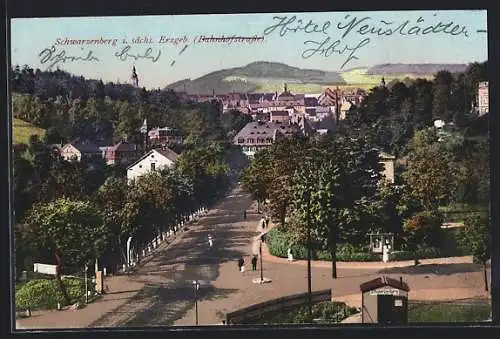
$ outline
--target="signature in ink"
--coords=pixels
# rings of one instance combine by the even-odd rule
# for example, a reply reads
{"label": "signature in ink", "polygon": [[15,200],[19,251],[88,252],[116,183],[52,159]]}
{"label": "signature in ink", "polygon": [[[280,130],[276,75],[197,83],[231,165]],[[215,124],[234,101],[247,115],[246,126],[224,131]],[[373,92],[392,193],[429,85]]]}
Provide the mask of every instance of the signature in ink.
{"label": "signature in ink", "polygon": [[122,50],[115,53],[115,56],[121,60],[121,61],[125,61],[128,57],[132,58],[136,60],[141,59],[149,59],[153,62],[154,62],[158,61],[161,55],[161,50],[158,50],[158,52],[156,56],[151,55],[153,51],[152,48],[147,48],[143,55],[137,54],[132,54],[128,53],[132,47],[130,45],[126,45]]}
{"label": "signature in ink", "polygon": [[345,67],[350,61],[360,59],[354,54],[361,48],[365,46],[370,43],[370,39],[366,38],[359,43],[354,48],[346,44],[341,49],[342,42],[340,39],[333,42],[331,42],[332,38],[328,37],[321,42],[317,41],[309,40],[304,42],[304,45],[313,45],[317,47],[315,47],[304,50],[302,54],[302,59],[307,59],[317,54],[328,57],[334,53],[341,55],[347,53],[349,50],[350,52],[345,62],[342,64],[341,69]]}
{"label": "signature in ink", "polygon": [[88,51],[87,56],[70,56],[66,55],[66,50],[57,50],[53,44],[51,48],[46,48],[39,53],[40,61],[41,64],[48,64],[47,69],[50,70],[55,66],[61,63],[71,62],[78,61],[91,61],[95,62],[100,60],[95,56],[94,57],[93,51]]}

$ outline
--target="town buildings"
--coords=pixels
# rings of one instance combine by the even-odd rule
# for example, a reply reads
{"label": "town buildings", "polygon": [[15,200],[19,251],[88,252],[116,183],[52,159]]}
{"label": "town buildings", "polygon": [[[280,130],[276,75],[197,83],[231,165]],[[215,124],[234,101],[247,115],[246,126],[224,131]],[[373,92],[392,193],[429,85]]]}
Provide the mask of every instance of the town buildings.
{"label": "town buildings", "polygon": [[135,161],[140,153],[140,151],[137,146],[125,140],[123,140],[113,146],[107,147],[105,153],[104,157],[108,165],[125,164],[131,163],[131,162]]}
{"label": "town buildings", "polygon": [[168,148],[164,147],[164,148],[153,149],[148,152],[136,161],[130,165],[127,169],[127,178],[129,182],[143,175],[152,171],[160,170],[167,167],[172,167],[176,162],[178,158],[177,154]]}
{"label": "town buildings", "polygon": [[293,135],[295,133],[300,133],[300,129],[296,125],[279,123],[262,121],[248,123],[244,128],[237,133],[233,140],[233,144],[241,147],[243,153],[250,157],[252,157],[259,150],[270,146],[279,138]]}
{"label": "town buildings", "polygon": [[85,158],[100,157],[102,156],[102,152],[92,141],[84,140],[77,139],[73,141],[68,143],[61,147],[59,151],[62,158],[67,161],[80,161]]}
{"label": "town buildings", "polygon": [[381,174],[382,174],[383,180],[390,183],[395,183],[395,156],[387,154],[388,153],[383,152],[379,152],[379,156],[382,164],[384,165],[384,169]]}
{"label": "town buildings", "polygon": [[485,115],[485,114],[489,113],[489,84],[486,80],[486,82],[481,82],[479,83],[478,92],[478,115],[481,116]]}
{"label": "town buildings", "polygon": [[168,144],[172,143],[177,144],[182,144],[183,138],[181,134],[173,128],[167,127],[157,127],[152,129],[148,132],[148,136],[150,144],[154,145],[155,144]]}
{"label": "town buildings", "polygon": [[290,91],[287,84],[284,83],[283,92],[267,93],[230,93],[222,95],[216,95],[214,91],[211,95],[188,95],[189,100],[193,102],[207,102],[215,100],[221,103],[224,112],[232,110],[237,110],[244,114],[251,114],[255,119],[263,114],[267,115],[269,121],[287,121],[288,119],[283,112],[288,112],[289,116],[293,114],[302,114],[307,119],[318,121],[327,116],[332,115],[336,121],[345,119],[347,113],[352,105],[358,106],[362,101],[366,95],[364,90],[360,89],[348,90],[342,90],[338,88],[333,89],[327,88],[322,93],[312,94],[295,94]]}

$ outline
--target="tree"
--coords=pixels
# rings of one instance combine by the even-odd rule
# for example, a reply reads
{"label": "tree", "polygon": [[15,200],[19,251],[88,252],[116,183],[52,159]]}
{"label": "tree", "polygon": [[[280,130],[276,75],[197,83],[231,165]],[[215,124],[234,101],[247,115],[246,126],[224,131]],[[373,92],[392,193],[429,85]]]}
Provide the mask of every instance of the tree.
{"label": "tree", "polygon": [[446,201],[452,189],[453,179],[452,172],[447,154],[438,140],[438,137],[433,129],[429,129],[416,132],[409,145],[409,152],[407,169],[403,176],[411,191],[412,196],[416,197],[427,211],[436,209],[440,202]]}
{"label": "tree", "polygon": [[[269,187],[269,193],[271,216],[280,220],[281,225],[284,226],[286,216],[292,201],[291,180],[293,174],[303,160],[305,155],[308,151],[309,147],[308,139],[302,136],[294,135],[294,136],[278,139],[274,145],[269,149],[270,153],[269,165],[270,167],[269,176],[271,180]],[[295,156],[290,157],[291,153]]]}
{"label": "tree", "polygon": [[470,249],[475,261],[481,263],[484,268],[484,274],[485,290],[488,291],[487,270],[487,262],[490,258],[491,254],[490,223],[489,217],[486,213],[481,215],[468,217],[464,223],[464,227],[461,231],[461,241],[464,246]]}
{"label": "tree", "polygon": [[168,213],[171,203],[172,192],[165,177],[159,172],[151,172],[141,176],[132,182],[129,188],[124,207],[124,221],[123,226],[125,235],[134,237],[137,244],[142,245],[160,233]]}
{"label": "tree", "polygon": [[232,111],[224,112],[221,116],[221,123],[228,136],[233,136],[239,131],[248,123],[252,121],[252,117],[249,115],[236,110],[230,110]]}
{"label": "tree", "polygon": [[[79,271],[87,264],[98,258],[106,247],[108,234],[104,226],[102,216],[95,205],[88,201],[81,201],[63,198],[47,203],[36,203],[25,218],[24,242],[30,244],[34,250],[46,255],[40,260],[48,260],[52,256],[60,255],[63,263],[62,267],[70,271]],[[71,303],[63,288],[58,274],[59,285],[66,297],[66,302]]]}
{"label": "tree", "polygon": [[433,108],[433,119],[441,119],[447,122],[452,121],[454,114],[452,107],[452,102],[451,100],[453,84],[453,77],[449,71],[439,71],[435,76],[433,87],[434,91]]}
{"label": "tree", "polygon": [[260,211],[260,206],[269,196],[270,184],[271,180],[270,175],[271,164],[270,155],[267,150],[263,150],[256,153],[251,163],[243,171],[241,178],[242,187],[247,192],[251,194],[253,200],[256,200],[258,205],[258,211]]}
{"label": "tree", "polygon": [[94,195],[103,217],[104,226],[108,230],[111,239],[109,249],[111,253],[118,253],[122,256],[122,261],[126,262],[126,256],[123,245],[125,242],[126,233],[123,227],[124,222],[123,217],[123,207],[126,202],[127,194],[127,184],[125,178],[109,177]]}
{"label": "tree", "polygon": [[381,167],[378,151],[369,148],[364,139],[331,138],[327,137],[309,151],[307,156],[295,171],[292,181],[293,203],[293,209],[298,212],[299,218],[307,223],[322,242],[323,248],[329,250],[332,256],[332,277],[337,278],[336,265],[336,252],[337,244],[341,239],[348,242],[359,241],[369,226],[366,210],[377,191],[377,185],[380,178]]}
{"label": "tree", "polygon": [[436,247],[440,245],[442,240],[442,231],[441,227],[443,220],[442,215],[436,210],[434,211],[427,211],[419,212],[406,220],[403,227],[405,244],[406,247],[413,252],[414,256],[415,265],[418,265],[418,260],[417,251],[420,247],[427,246],[431,246]]}

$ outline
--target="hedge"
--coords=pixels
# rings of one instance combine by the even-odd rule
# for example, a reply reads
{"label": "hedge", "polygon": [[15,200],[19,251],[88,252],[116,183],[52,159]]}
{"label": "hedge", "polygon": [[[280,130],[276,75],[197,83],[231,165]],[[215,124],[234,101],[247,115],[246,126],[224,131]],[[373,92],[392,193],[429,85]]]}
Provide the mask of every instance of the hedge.
{"label": "hedge", "polygon": [[[16,287],[15,300],[16,309],[21,310],[29,309],[33,310],[40,309],[56,309],[59,302],[63,307],[66,303],[60,290],[56,279],[36,279],[24,283],[17,288]],[[66,278],[62,280],[68,294],[72,302],[75,302],[85,296],[85,285],[83,279],[71,278]]]}
{"label": "hedge", "polygon": [[262,314],[259,318],[248,321],[244,321],[241,323],[250,324],[298,324],[313,323],[315,319],[319,319],[318,322],[325,323],[339,323],[346,318],[353,314],[357,313],[356,308],[348,306],[344,303],[340,302],[325,301],[312,305],[312,317],[309,316],[307,305],[301,305],[287,311],[271,314]]}
{"label": "hedge", "polygon": [[[270,254],[278,257],[287,258],[288,254],[288,248],[291,249],[294,259],[307,259],[307,250],[305,246],[295,244],[291,246],[291,239],[286,233],[274,227],[267,235],[266,239]],[[427,259],[444,257],[461,256],[470,255],[469,250],[458,245],[457,236],[458,238],[457,230],[451,229],[445,229],[443,233],[447,243],[440,249],[433,247],[423,247],[418,249],[416,253],[418,259]],[[382,255],[369,252],[365,249],[348,244],[338,244],[336,256],[337,261],[358,261],[362,262],[381,261]],[[390,261],[396,261],[414,260],[415,255],[412,251],[400,250],[390,252]],[[331,255],[328,251],[318,250],[313,250],[312,260],[332,261]]]}
{"label": "hedge", "polygon": [[[271,255],[280,257],[287,258],[288,254],[288,249],[290,248],[295,259],[307,259],[307,248],[304,246],[295,244],[291,245],[291,239],[286,233],[281,231],[277,228],[274,228],[268,232],[266,237],[266,241]],[[367,252],[361,252],[360,249],[348,244],[342,244],[338,246],[336,256],[338,261],[381,261],[381,255]],[[332,261],[331,255],[328,251],[318,250],[313,250],[312,260],[317,260]]]}

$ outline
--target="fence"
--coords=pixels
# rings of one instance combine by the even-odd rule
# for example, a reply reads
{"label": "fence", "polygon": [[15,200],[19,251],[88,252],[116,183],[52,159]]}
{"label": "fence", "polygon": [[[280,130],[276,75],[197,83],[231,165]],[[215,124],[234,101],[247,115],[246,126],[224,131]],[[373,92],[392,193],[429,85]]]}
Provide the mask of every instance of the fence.
{"label": "fence", "polygon": [[[226,314],[226,324],[236,324],[249,319],[255,318],[264,314],[280,311],[285,311],[296,306],[305,304],[308,300],[308,293],[297,294],[283,297],[252,305],[248,307]],[[314,304],[325,301],[331,301],[332,297],[331,289],[324,290],[313,292],[311,296],[313,305]]]}
{"label": "fence", "polygon": [[[206,215],[208,211],[205,207],[201,207],[201,208],[185,216],[182,216],[179,224],[175,225],[168,230],[163,232],[159,234],[154,237],[142,247],[137,249],[133,249],[133,255],[131,255],[131,266],[133,267],[140,263],[152,253],[162,242],[166,240],[177,232],[183,231],[186,226],[192,223],[197,221],[202,216]],[[131,268],[123,264],[122,268],[126,270]]]}

